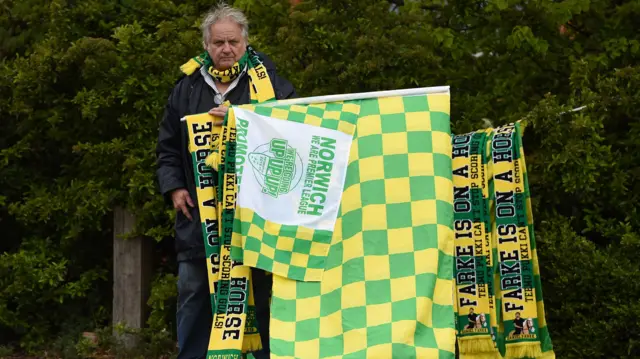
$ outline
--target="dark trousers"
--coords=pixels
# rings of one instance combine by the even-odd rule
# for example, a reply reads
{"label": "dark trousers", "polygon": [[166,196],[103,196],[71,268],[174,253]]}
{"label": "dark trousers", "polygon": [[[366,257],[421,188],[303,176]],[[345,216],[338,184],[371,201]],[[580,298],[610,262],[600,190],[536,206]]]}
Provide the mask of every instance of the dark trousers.
{"label": "dark trousers", "polygon": [[[212,322],[212,316],[211,303],[208,282],[206,262],[202,260],[178,261],[178,277],[177,324],[177,335],[179,351],[177,359],[201,359],[206,358]],[[269,301],[272,283],[272,277],[261,270],[252,269],[252,275],[256,313],[263,349],[253,354],[256,359],[269,358],[269,318],[270,314]]]}

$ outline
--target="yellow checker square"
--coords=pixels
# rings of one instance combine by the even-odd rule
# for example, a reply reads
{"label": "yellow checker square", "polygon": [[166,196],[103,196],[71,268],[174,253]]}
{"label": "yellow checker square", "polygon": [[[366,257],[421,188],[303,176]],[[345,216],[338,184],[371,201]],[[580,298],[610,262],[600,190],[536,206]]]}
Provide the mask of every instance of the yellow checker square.
{"label": "yellow checker square", "polygon": [[355,161],[359,160],[359,149],[357,141],[352,141],[350,149],[349,158],[348,163],[350,164],[354,162]]}
{"label": "yellow checker square", "polygon": [[362,282],[357,282],[348,284],[342,287],[341,300],[343,309],[355,307],[366,306],[366,299],[364,294],[365,292],[365,282],[361,281]]}
{"label": "yellow checker square", "polygon": [[341,203],[341,209],[343,215],[353,210],[358,209],[362,207],[361,196],[361,191],[360,184],[359,183],[352,185],[343,191]]}
{"label": "yellow checker square", "polygon": [[304,123],[310,125],[318,127],[321,127],[322,119],[322,118],[313,115],[307,114],[306,114],[304,119]]}
{"label": "yellow checker square", "polygon": [[416,328],[416,322],[411,320],[400,320],[392,323],[392,342],[395,343],[406,344],[412,346],[414,345],[414,339]]}
{"label": "yellow checker square", "polygon": [[440,224],[437,225],[438,237],[438,246],[441,251],[448,255],[453,256],[454,250],[454,232],[450,227]]}
{"label": "yellow checker square", "polygon": [[292,300],[297,299],[297,281],[279,275],[275,275],[273,278],[274,297],[275,296],[285,300]]}
{"label": "yellow checker square", "polygon": [[411,203],[412,217],[412,226],[418,226],[428,224],[437,224],[437,209],[436,200],[421,200],[419,201],[415,201]]}
{"label": "yellow checker square", "polygon": [[337,336],[342,334],[342,312],[339,310],[331,314],[320,317],[320,324],[319,333],[320,337],[325,338],[329,338]]}
{"label": "yellow checker square", "polygon": [[270,259],[274,259],[275,253],[275,249],[269,246],[270,245],[263,244],[260,248],[260,253],[264,256],[268,257]]}
{"label": "yellow checker square", "polygon": [[289,341],[295,341],[296,326],[296,322],[284,322],[272,317],[270,320],[270,336],[273,339],[277,339]]}
{"label": "yellow checker square", "polygon": [[383,156],[375,156],[373,157],[363,158],[358,161],[359,170],[360,182],[363,182],[371,180],[382,179],[384,178],[384,171]]}
{"label": "yellow checker square", "polygon": [[296,252],[292,252],[291,255],[291,265],[292,265],[304,268],[307,266],[309,257],[307,254],[298,253]]}
{"label": "yellow checker square", "polygon": [[321,293],[326,294],[331,292],[341,287],[342,285],[342,266],[338,266],[333,268],[326,270],[323,276],[323,280],[321,282]]}
{"label": "yellow checker square", "polygon": [[302,226],[298,226],[296,232],[296,238],[299,239],[307,240],[311,241],[313,239],[314,231],[313,229],[306,227]]}
{"label": "yellow checker square", "polygon": [[394,203],[402,203],[411,202],[411,196],[410,179],[407,177],[403,178],[393,178],[384,180],[385,190],[385,199],[387,204]]}
{"label": "yellow checker square", "polygon": [[414,276],[407,276],[409,277],[397,278],[391,279],[391,298],[392,302],[402,301],[403,300],[416,297],[416,280]]}
{"label": "yellow checker square", "polygon": [[306,282],[311,281],[321,281],[324,273],[323,269],[315,268],[307,268],[305,271],[304,281]]}
{"label": "yellow checker square", "polygon": [[283,236],[278,236],[277,239],[276,245],[276,249],[284,251],[292,251],[294,246],[294,242],[295,242],[294,238]]}
{"label": "yellow checker square", "polygon": [[296,105],[292,105],[288,108],[293,112],[306,113],[307,109],[306,106]]}
{"label": "yellow checker square", "polygon": [[439,356],[439,349],[435,348],[416,347],[416,358],[438,358]]}
{"label": "yellow checker square", "polygon": [[323,118],[326,119],[330,119],[339,120],[341,112],[339,111],[325,111],[323,115]]}
{"label": "yellow checker square", "polygon": [[428,102],[430,111],[435,112],[435,111],[450,114],[450,94],[429,94],[427,97]]}
{"label": "yellow checker square", "polygon": [[390,267],[389,260],[388,256],[384,255],[375,256],[373,255],[369,255],[364,257],[364,275],[366,281],[373,280],[387,279],[390,278]]}
{"label": "yellow checker square", "polygon": [[[393,347],[391,343],[386,344],[381,344],[370,347],[367,348],[366,357],[370,359],[387,358],[393,358]],[[422,358],[421,356],[417,358]]]}
{"label": "yellow checker square", "polygon": [[342,106],[342,110],[343,112],[347,112],[355,114],[359,114],[360,112],[360,105],[353,103],[344,103]]}
{"label": "yellow checker square", "polygon": [[[286,263],[281,263],[277,261],[273,261],[272,268],[272,273],[278,274],[279,275],[284,276],[288,275],[288,270],[289,272],[290,265]],[[245,257],[246,259],[246,254],[247,252],[245,250]],[[247,264],[246,261],[245,264]]]}
{"label": "yellow checker square", "polygon": [[416,251],[414,253],[415,272],[418,274],[432,273],[437,275],[438,271],[438,263],[439,249],[435,248],[427,248],[427,249]]}
{"label": "yellow checker square", "polygon": [[278,236],[281,228],[281,224],[267,220],[265,220],[264,228],[264,232],[270,235],[273,235]]}
{"label": "yellow checker square", "polygon": [[344,263],[351,259],[356,258],[364,257],[363,238],[362,232],[357,232],[352,238],[346,239],[342,241],[343,251],[343,263]]}
{"label": "yellow checker square", "polygon": [[413,112],[405,113],[406,128],[408,132],[417,131],[432,131],[430,113],[431,112],[425,111],[423,112]]}
{"label": "yellow checker square", "polygon": [[252,237],[260,239],[263,237],[263,232],[262,228],[252,223],[253,224],[250,224],[249,230],[247,234],[247,237]]}
{"label": "yellow checker square", "polygon": [[453,203],[453,184],[450,179],[438,176],[435,176],[434,179],[436,199],[449,203]]}
{"label": "yellow checker square", "polygon": [[382,134],[382,138],[383,152],[385,155],[398,154],[403,154],[408,153],[408,141],[407,136],[405,132],[399,132],[395,133],[386,133]]}
{"label": "yellow checker square", "polygon": [[272,108],[270,117],[279,119],[283,120],[287,120],[287,119],[289,115],[289,111],[284,109],[276,108]]}
{"label": "yellow checker square", "polygon": [[405,112],[404,107],[403,96],[395,96],[393,97],[383,97],[378,99],[379,110],[381,114],[400,114]]}
{"label": "yellow checker square", "polygon": [[416,176],[434,176],[434,162],[432,153],[410,153],[408,155],[409,175],[413,177]]}
{"label": "yellow checker square", "polygon": [[381,119],[380,115],[369,115],[358,118],[357,125],[358,138],[370,135],[378,134],[382,133],[381,123]]}
{"label": "yellow checker square", "polygon": [[376,304],[368,305],[366,308],[367,322],[367,326],[371,327],[383,324],[387,324],[392,322],[392,303],[383,303],[381,304]]}
{"label": "yellow checker square", "polygon": [[456,338],[454,326],[453,317],[451,319],[450,328],[435,328],[433,329],[437,345],[440,350],[445,350],[454,353],[455,351],[455,342]]}
{"label": "yellow checker square", "polygon": [[416,315],[417,313],[417,320],[424,325],[428,327],[432,327],[433,309],[432,311],[433,304],[432,299],[425,297],[417,297],[416,300],[417,310]]}
{"label": "yellow checker square", "polygon": [[252,222],[254,215],[255,212],[252,210],[248,208],[239,207],[240,212],[239,215],[242,222]]}
{"label": "yellow checker square", "polygon": [[449,305],[449,306],[453,305],[453,300],[454,284],[453,280],[448,280],[437,278],[434,291],[434,295],[433,302],[436,304],[445,306]]}
{"label": "yellow checker square", "polygon": [[257,264],[259,256],[259,253],[252,251],[248,250],[244,250],[243,257],[243,262],[245,265],[256,264]]}
{"label": "yellow checker square", "polygon": [[319,338],[306,341],[299,341],[295,342],[295,354],[296,358],[306,358],[310,359],[319,358],[320,349],[320,342]]}
{"label": "yellow checker square", "polygon": [[413,229],[410,227],[404,227],[406,228],[390,229],[387,232],[388,244],[388,248],[389,254],[406,253],[413,252],[414,248]]}
{"label": "yellow checker square", "polygon": [[443,154],[451,158],[452,151],[451,140],[451,135],[447,133],[438,131],[434,131],[432,134],[432,149],[434,153]]}
{"label": "yellow checker square", "polygon": [[318,108],[324,110],[326,109],[326,105],[328,104],[325,103],[316,103],[318,104],[313,104],[309,105],[309,107]]}
{"label": "yellow checker square", "polygon": [[375,230],[383,230],[387,228],[387,218],[386,205],[382,204],[375,204],[366,206],[362,210],[362,231]]}
{"label": "yellow checker square", "polygon": [[323,257],[327,255],[331,244],[314,241],[312,243],[311,241],[310,255],[319,256]]}
{"label": "yellow checker square", "polygon": [[355,131],[355,125],[346,121],[341,120],[338,124],[337,130],[344,133],[348,135],[353,135]]}
{"label": "yellow checker square", "polygon": [[367,345],[367,336],[366,327],[361,329],[357,329],[351,330],[345,333],[343,337],[344,339],[344,353],[348,354],[360,351],[366,349]]}
{"label": "yellow checker square", "polygon": [[314,296],[308,298],[300,299],[296,300],[296,308],[301,309],[296,311],[296,321],[301,321],[314,318],[320,318],[320,296]]}

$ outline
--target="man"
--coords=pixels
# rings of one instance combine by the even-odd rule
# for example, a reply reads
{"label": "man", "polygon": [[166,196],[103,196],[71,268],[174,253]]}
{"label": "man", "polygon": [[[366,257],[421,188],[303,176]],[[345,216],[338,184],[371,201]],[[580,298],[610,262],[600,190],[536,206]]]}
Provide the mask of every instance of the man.
{"label": "man", "polygon": [[521,316],[520,312],[518,312],[515,314],[514,325],[515,328],[514,335],[519,335],[523,334],[523,328],[525,320],[521,318]]}
{"label": "man", "polygon": [[469,309],[468,320],[468,324],[466,327],[466,329],[472,329],[476,328],[477,321],[477,317],[478,315],[474,313],[474,309],[472,308]]}
{"label": "man", "polygon": [[[178,359],[204,358],[208,347],[212,317],[203,239],[198,208],[195,204],[196,194],[191,160],[187,146],[187,132],[180,119],[186,115],[208,113],[222,119],[229,108],[222,103],[228,102],[235,105],[249,103],[253,100],[265,100],[265,93],[277,99],[284,99],[297,96],[291,83],[277,74],[274,64],[262,54],[256,53],[248,45],[248,23],[244,13],[222,3],[205,15],[202,26],[204,53],[186,63],[181,68],[185,75],[179,80],[169,96],[160,128],[156,151],[158,168],[157,173],[160,189],[167,202],[172,204],[177,211],[175,225],[176,234],[175,243],[178,265],[177,333],[179,350]],[[271,277],[260,271],[253,271],[256,314],[263,347],[262,351],[254,354],[257,358],[268,357],[269,294],[271,287]],[[269,79],[265,83],[263,64]],[[222,123],[218,118],[216,125]]]}

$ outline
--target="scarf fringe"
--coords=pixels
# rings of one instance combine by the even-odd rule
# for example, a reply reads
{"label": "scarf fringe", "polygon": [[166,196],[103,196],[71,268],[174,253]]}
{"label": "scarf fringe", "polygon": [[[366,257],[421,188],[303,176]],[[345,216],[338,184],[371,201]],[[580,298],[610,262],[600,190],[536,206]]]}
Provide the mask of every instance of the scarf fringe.
{"label": "scarf fringe", "polygon": [[497,350],[496,352],[490,353],[484,352],[486,353],[478,353],[466,354],[460,353],[459,359],[503,359],[499,352]]}
{"label": "scarf fringe", "polygon": [[505,359],[533,358],[541,358],[543,354],[541,348],[540,342],[526,342],[524,343],[517,343],[507,344],[506,349],[505,355]]}
{"label": "scarf fringe", "polygon": [[484,338],[464,337],[459,337],[459,346],[461,354],[465,354],[467,358],[478,358],[472,355],[479,354],[489,354],[493,355],[498,353],[497,349],[493,340],[489,337]]}
{"label": "scarf fringe", "polygon": [[255,334],[245,334],[243,339],[242,346],[242,352],[245,353],[257,351],[261,349],[262,349],[262,344],[260,335],[257,333]]}
{"label": "scarf fringe", "polygon": [[192,74],[198,69],[201,67],[201,64],[199,63],[194,59],[190,59],[190,60],[181,66],[180,65],[180,70],[185,74],[188,76]]}

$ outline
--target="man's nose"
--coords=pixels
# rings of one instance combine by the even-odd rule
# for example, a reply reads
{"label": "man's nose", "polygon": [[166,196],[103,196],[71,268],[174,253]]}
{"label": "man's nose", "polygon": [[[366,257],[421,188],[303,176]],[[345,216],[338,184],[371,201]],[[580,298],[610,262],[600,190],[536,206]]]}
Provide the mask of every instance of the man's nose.
{"label": "man's nose", "polygon": [[231,51],[231,47],[228,41],[225,41],[223,47],[223,51],[225,52],[229,52]]}

